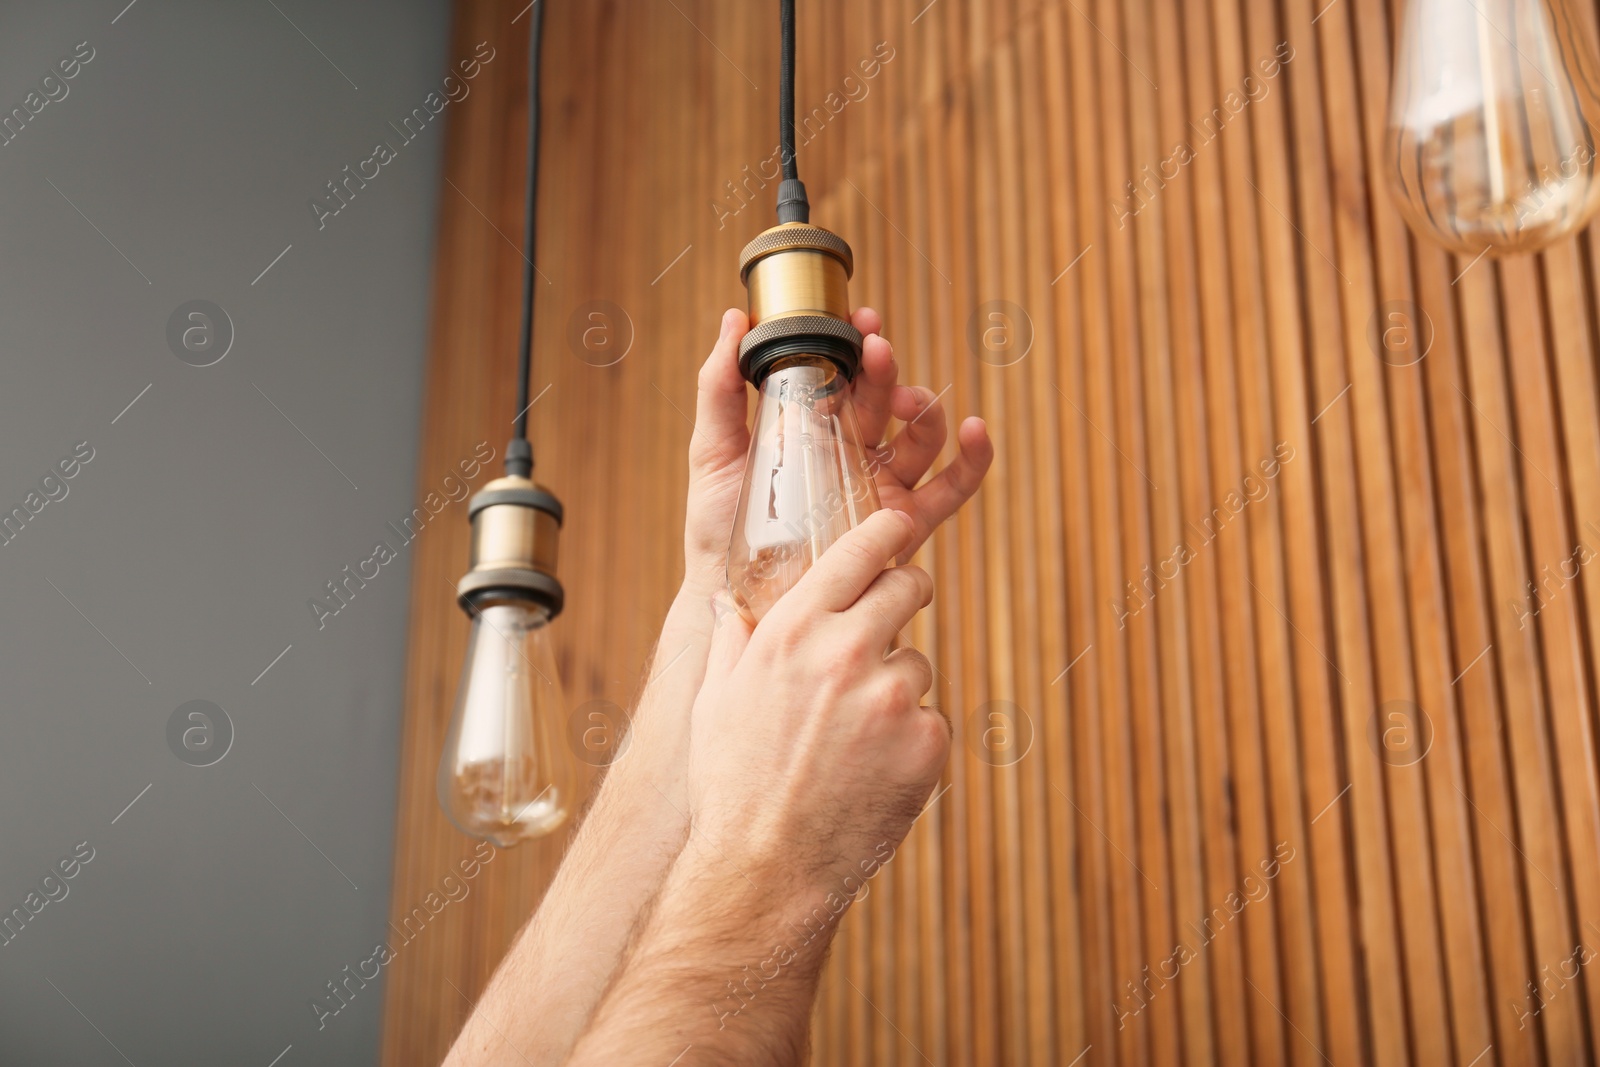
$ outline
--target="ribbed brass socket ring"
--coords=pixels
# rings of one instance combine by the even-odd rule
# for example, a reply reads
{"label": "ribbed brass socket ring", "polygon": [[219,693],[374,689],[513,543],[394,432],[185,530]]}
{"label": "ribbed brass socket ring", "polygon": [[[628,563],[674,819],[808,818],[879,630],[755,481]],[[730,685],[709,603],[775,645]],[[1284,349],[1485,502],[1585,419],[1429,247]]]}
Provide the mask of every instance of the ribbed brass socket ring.
{"label": "ribbed brass socket ring", "polygon": [[525,477],[509,476],[492,481],[468,503],[472,524],[471,568],[457,586],[458,600],[469,609],[503,601],[529,601],[543,605],[552,617],[560,612],[564,599],[562,588],[555,575],[562,508],[557,498]]}
{"label": "ribbed brass socket ring", "polygon": [[747,283],[749,270],[755,261],[774,253],[793,250],[806,250],[826,253],[837,259],[844,267],[846,280],[853,275],[853,254],[847,242],[827,229],[805,223],[786,223],[771,228],[758,235],[745,246],[740,257],[740,281]]}

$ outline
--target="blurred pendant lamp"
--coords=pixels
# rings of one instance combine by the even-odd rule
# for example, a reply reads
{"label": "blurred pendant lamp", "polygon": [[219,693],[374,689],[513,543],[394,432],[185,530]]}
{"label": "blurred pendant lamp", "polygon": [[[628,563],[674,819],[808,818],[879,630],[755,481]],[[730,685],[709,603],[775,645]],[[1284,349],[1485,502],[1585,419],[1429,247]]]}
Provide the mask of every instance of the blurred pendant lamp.
{"label": "blurred pendant lamp", "polygon": [[744,248],[740,260],[741,281],[747,286],[750,328],[740,345],[740,370],[758,392],[745,474],[731,535],[727,567],[729,583],[744,615],[758,621],[832,543],[880,506],[869,456],[851,402],[852,382],[860,366],[862,336],[850,322],[847,283],[854,269],[849,244],[829,230],[809,224],[809,205],[797,168],[794,119],[795,13],[793,0],[780,0],[781,48],[779,126],[782,173],[777,205],[778,224],[760,233]]}
{"label": "blurred pendant lamp", "polygon": [[1386,170],[1402,212],[1417,233],[1465,256],[1534,252],[1584,227],[1600,204],[1597,129],[1600,123],[1600,69],[1583,23],[1567,0],[1407,0],[1396,53],[1388,129]]}
{"label": "blurred pendant lamp", "polygon": [[540,113],[539,78],[544,0],[531,6],[528,174],[526,200],[525,260],[517,403],[513,437],[506,449],[505,476],[490,482],[470,500],[471,568],[457,585],[458,602],[473,620],[459,690],[440,761],[437,784],[440,803],[452,823],[465,834],[505,847],[548,834],[561,826],[574,807],[576,771],[561,739],[565,702],[550,642],[549,625],[563,607],[563,588],[555,577],[557,544],[564,509],[555,496],[532,481],[532,452],[526,435],[533,321],[535,235]]}

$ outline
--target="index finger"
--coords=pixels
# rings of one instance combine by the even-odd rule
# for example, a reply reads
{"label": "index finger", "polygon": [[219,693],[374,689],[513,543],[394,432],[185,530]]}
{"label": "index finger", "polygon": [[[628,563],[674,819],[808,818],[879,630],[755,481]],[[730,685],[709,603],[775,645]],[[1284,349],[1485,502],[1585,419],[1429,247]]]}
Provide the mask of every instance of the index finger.
{"label": "index finger", "polygon": [[858,526],[848,532],[824,552],[785,598],[816,609],[837,612],[852,606],[877,577],[911,541],[915,528],[910,517],[901,512],[885,509],[871,515]]}

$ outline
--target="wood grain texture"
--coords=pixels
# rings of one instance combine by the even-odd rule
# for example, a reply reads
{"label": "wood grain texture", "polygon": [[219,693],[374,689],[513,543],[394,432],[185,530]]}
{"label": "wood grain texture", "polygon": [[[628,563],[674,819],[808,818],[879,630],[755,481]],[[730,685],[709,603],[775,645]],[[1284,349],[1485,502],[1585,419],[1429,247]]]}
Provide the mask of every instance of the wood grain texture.
{"label": "wood grain texture", "polygon": [[[880,308],[905,378],[941,390],[948,409],[986,417],[999,452],[985,490],[920,553],[939,594],[909,633],[937,666],[936,695],[956,729],[944,789],[844,923],[818,996],[813,1059],[826,1064],[1579,1064],[1597,1053],[1600,974],[1572,969],[1575,948],[1600,953],[1600,773],[1595,666],[1600,639],[1600,416],[1597,233],[1523,260],[1466,262],[1413,239],[1378,182],[1395,10],[1383,0],[817,0],[799,5],[801,157],[815,216],[854,245],[853,300]],[[729,0],[623,0],[549,8],[540,235],[534,430],[540,476],[568,505],[561,566],[570,604],[556,632],[569,703],[628,702],[679,575],[678,543],[695,374],[724,307],[743,305],[736,253],[770,218],[774,187],[758,173],[775,148],[776,6]],[[467,629],[451,593],[466,556],[465,522],[442,522],[417,545],[383,1062],[436,1064],[561,858],[560,839],[497,854],[462,899],[432,914],[425,903],[471,846],[444,823],[433,779]],[[420,486],[426,492],[481,440],[502,449],[512,409],[525,108],[525,0],[458,0],[452,56],[497,49],[448,125]],[[1382,359],[1374,334],[1398,322],[1426,343],[1426,356],[1403,367]],[[615,365],[572,339],[593,324],[632,344]]]}

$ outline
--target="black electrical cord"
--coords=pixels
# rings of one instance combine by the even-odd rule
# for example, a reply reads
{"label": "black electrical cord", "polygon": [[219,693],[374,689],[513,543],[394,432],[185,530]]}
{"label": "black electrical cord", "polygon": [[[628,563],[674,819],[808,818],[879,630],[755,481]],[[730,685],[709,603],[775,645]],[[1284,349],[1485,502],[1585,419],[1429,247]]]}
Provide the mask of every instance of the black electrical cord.
{"label": "black electrical cord", "polygon": [[528,477],[532,472],[532,458],[527,431],[532,352],[535,281],[536,232],[541,108],[540,103],[540,79],[542,35],[545,0],[535,0],[530,14],[529,47],[529,118],[525,229],[523,246],[525,262],[518,373],[517,410],[513,425],[513,439],[507,449],[506,473]]}
{"label": "black electrical cord", "polygon": [[794,93],[795,69],[795,0],[780,0],[780,61],[779,120],[780,154],[783,178],[779,188],[777,211],[779,223],[809,221],[809,207],[804,186],[798,177]]}
{"label": "black electrical cord", "polygon": [[779,93],[780,143],[783,177],[788,180],[798,180],[795,138],[794,111],[795,14],[794,0],[780,0],[780,82]]}

